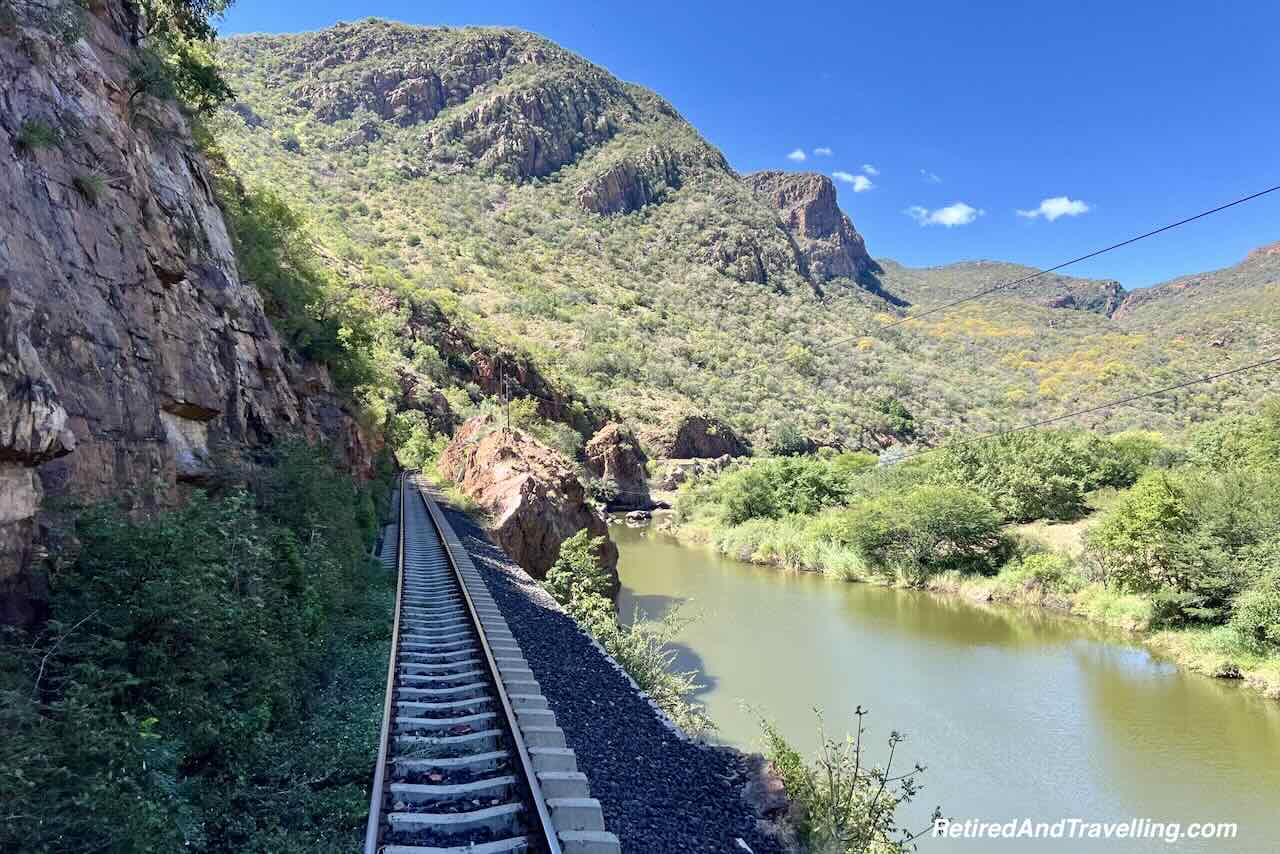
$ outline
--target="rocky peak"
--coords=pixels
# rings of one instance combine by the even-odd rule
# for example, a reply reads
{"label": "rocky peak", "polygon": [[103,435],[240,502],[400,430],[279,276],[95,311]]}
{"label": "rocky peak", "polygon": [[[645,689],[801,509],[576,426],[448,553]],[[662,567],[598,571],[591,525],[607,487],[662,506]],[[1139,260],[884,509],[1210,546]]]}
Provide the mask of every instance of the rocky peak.
{"label": "rocky peak", "polygon": [[1280,241],[1262,246],[1254,249],[1247,254],[1245,261],[1249,262],[1271,257],[1280,257]]}
{"label": "rocky peak", "polygon": [[819,282],[838,277],[855,278],[878,269],[866,250],[864,242],[849,219],[838,206],[835,186],[828,176],[815,173],[792,173],[777,171],[765,171],[747,175],[744,179],[755,192],[775,208],[795,243],[808,274]]}

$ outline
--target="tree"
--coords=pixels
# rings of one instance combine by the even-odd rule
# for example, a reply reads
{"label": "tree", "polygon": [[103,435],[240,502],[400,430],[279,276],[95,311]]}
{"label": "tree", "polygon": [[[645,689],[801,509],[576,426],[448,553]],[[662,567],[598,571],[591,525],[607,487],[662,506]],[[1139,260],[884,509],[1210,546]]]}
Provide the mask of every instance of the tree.
{"label": "tree", "polygon": [[1028,521],[1039,518],[1066,519],[1077,517],[1085,510],[1085,494],[1102,486],[1128,486],[1136,478],[1137,472],[1118,447],[1095,435],[1079,431],[1036,430],[1011,433],[985,440],[954,445],[939,452],[935,471],[937,481],[967,486],[979,492],[1009,520]]}
{"label": "tree", "polygon": [[562,542],[556,561],[548,571],[543,583],[544,588],[562,605],[571,611],[576,602],[584,601],[589,597],[608,598],[612,587],[610,579],[599,563],[598,556],[604,540],[603,536],[591,537],[588,529],[584,528]]}
{"label": "tree", "polygon": [[889,495],[864,501],[850,508],[846,535],[850,543],[872,570],[897,575],[912,585],[922,584],[937,573],[951,569],[992,573],[1009,554],[1009,544],[1001,534],[1001,517],[982,496],[970,490],[955,486],[925,485],[915,488],[903,495]]}
{"label": "tree", "polygon": [[128,102],[132,105],[139,96],[146,95],[163,99],[176,98],[197,115],[209,115],[221,104],[233,99],[234,93],[220,71],[210,49],[217,34],[212,20],[222,15],[232,4],[232,0],[134,0],[126,5],[133,17],[133,41],[139,52],[130,69],[132,88]]}

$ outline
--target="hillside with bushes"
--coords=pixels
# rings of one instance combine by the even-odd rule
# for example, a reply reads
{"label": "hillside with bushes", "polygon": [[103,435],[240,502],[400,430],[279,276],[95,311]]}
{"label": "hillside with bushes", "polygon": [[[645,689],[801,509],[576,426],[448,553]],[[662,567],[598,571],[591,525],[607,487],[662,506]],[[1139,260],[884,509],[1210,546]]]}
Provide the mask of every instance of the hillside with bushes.
{"label": "hillside with bushes", "polygon": [[[831,180],[808,172],[742,176],[658,95],[625,82],[539,36],[517,30],[426,28],[369,20],[308,34],[236,37],[221,42],[219,55],[238,97],[211,122],[227,161],[251,190],[267,189],[291,206],[325,269],[347,288],[410,294],[414,305],[428,300],[458,326],[504,350],[525,355],[550,376],[644,432],[694,410],[722,418],[762,449],[783,443],[781,433],[825,444],[876,448],[902,439],[884,413],[885,401],[897,401],[910,412],[921,439],[1050,416],[1131,391],[1175,382],[1248,360],[1274,341],[1273,288],[1280,266],[1275,254],[1258,254],[1234,269],[1130,293],[1119,283],[1053,275],[917,321],[906,318],[931,306],[1033,272],[1017,265],[977,261],[921,270],[872,258],[849,217],[839,210]],[[1172,394],[1149,406],[1107,412],[1109,426],[1175,429],[1225,413],[1274,387],[1274,376],[1262,372]],[[1196,294],[1171,336],[1164,293]]]}

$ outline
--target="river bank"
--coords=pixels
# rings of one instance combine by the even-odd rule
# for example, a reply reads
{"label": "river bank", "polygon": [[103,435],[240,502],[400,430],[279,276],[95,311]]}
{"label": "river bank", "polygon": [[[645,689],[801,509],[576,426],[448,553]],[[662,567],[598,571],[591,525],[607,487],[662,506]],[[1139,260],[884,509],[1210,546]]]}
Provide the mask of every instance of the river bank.
{"label": "river bank", "polygon": [[[1125,632],[1044,608],[976,607],[959,596],[870,584],[846,584],[815,572],[787,572],[726,557],[709,547],[691,547],[647,528],[615,527],[623,586],[618,609],[629,619],[637,610],[655,619],[676,610],[695,618],[677,638],[679,671],[696,669],[704,686],[696,696],[716,723],[720,739],[741,749],[760,749],[760,718],[770,719],[802,755],[811,755],[820,745],[814,707],[821,710],[829,736],[849,731],[858,705],[869,710],[867,737],[874,761],[884,761],[885,739],[892,730],[909,735],[899,750],[904,769],[917,761],[926,766],[923,793],[902,816],[914,827],[939,803],[947,816],[995,821],[1022,817],[1049,820],[1066,815],[1113,821],[1133,816],[1186,821],[1210,819],[1239,822],[1240,836],[1229,844],[1182,842],[1187,854],[1253,854],[1280,832],[1273,799],[1280,788],[1280,705],[1223,680],[1204,679],[1178,667]],[[1021,854],[1026,845],[1018,840],[947,841],[954,854]],[[1128,854],[1153,854],[1169,847],[1159,841],[1118,846]],[[1044,854],[1079,854],[1079,843],[1043,841]]]}
{"label": "river bank", "polygon": [[940,596],[958,597],[974,605],[994,604],[1051,611],[1124,631],[1186,670],[1216,679],[1233,680],[1269,699],[1280,699],[1280,656],[1262,654],[1244,647],[1227,627],[1203,628],[1153,629],[1151,596],[1117,593],[1097,583],[1078,584],[1075,579],[1008,566],[993,576],[971,576],[952,571],[933,576],[919,586],[865,571],[838,550],[817,551],[794,548],[758,536],[734,537],[732,530],[719,529],[703,524],[679,524],[674,516],[664,515],[654,520],[660,531],[688,545],[705,545],[728,557],[786,572],[816,573],[848,582],[902,589],[917,589]]}

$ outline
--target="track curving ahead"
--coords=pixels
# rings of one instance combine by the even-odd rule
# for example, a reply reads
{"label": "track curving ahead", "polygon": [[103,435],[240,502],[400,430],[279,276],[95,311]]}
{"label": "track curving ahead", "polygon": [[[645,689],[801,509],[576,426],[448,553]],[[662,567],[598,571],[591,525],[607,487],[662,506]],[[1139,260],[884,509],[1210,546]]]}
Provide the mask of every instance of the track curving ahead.
{"label": "track curving ahead", "polygon": [[613,854],[619,850],[617,838],[605,832],[598,802],[589,797],[589,788],[529,668],[482,579],[433,500],[411,476],[405,476],[398,492],[399,518],[394,541],[383,548],[395,547],[398,582],[392,647],[381,739],[371,799],[364,854]]}

